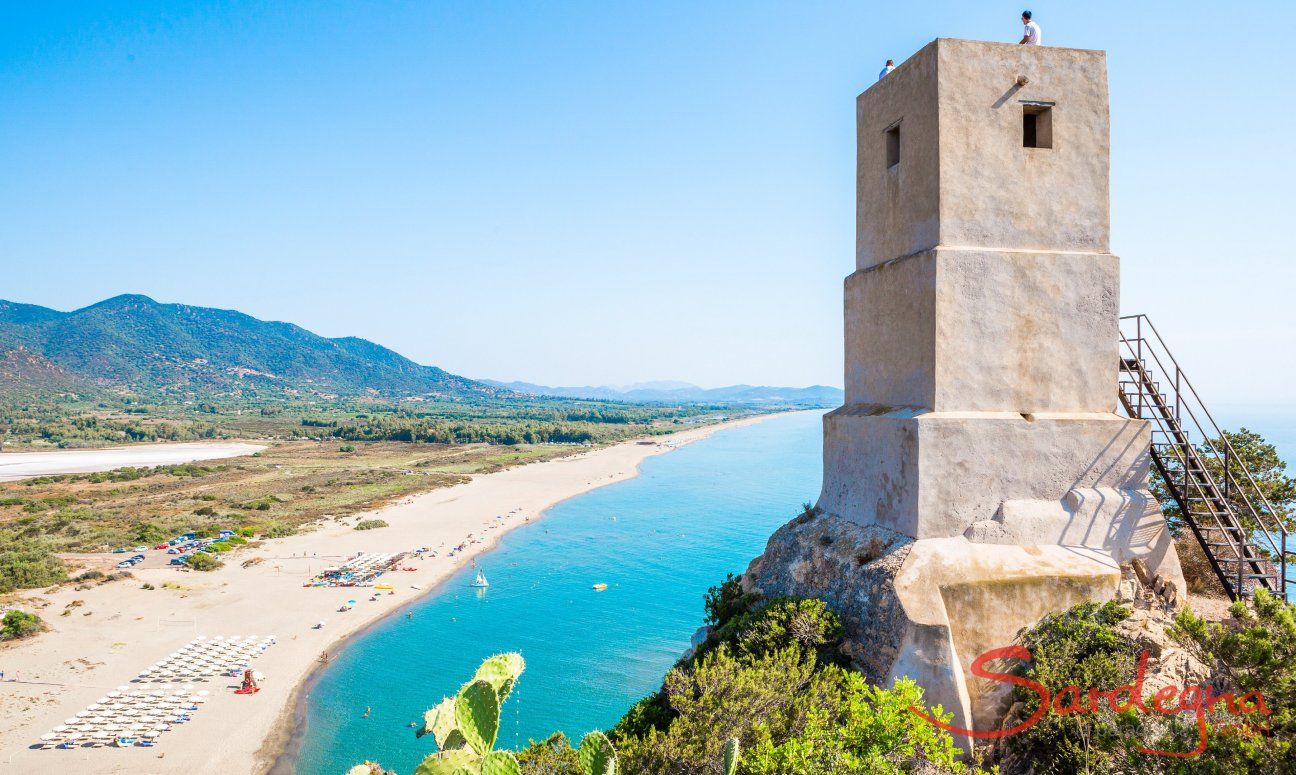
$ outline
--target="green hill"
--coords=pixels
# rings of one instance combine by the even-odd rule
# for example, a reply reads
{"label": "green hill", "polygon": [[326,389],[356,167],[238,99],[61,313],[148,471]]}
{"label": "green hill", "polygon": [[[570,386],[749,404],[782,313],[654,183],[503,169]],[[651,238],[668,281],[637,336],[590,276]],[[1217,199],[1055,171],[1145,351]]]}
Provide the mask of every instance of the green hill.
{"label": "green hill", "polygon": [[444,398],[490,397],[507,391],[414,362],[377,344],[353,337],[327,339],[293,324],[259,320],[241,312],[177,304],[162,304],[142,295],[121,295],[69,313],[0,300],[0,354],[14,376],[9,387],[40,384],[53,389],[93,386],[157,394],[208,396],[342,395],[429,396]]}

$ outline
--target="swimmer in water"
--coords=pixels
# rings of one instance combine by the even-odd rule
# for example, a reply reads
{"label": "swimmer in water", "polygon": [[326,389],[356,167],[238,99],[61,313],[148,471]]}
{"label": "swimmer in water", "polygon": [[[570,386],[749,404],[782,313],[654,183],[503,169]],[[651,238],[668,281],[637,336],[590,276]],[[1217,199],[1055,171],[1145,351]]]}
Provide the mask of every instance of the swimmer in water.
{"label": "swimmer in water", "polygon": [[366,706],[366,708],[362,716],[364,718],[368,718],[370,714],[371,710],[370,706]]}

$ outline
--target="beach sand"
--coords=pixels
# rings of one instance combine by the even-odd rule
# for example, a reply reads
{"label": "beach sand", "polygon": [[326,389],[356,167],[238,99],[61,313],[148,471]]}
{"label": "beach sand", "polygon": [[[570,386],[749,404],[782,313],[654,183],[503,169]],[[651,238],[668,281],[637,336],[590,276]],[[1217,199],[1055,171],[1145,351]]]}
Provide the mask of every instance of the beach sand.
{"label": "beach sand", "polygon": [[[135,578],[76,592],[70,584],[52,594],[27,595],[50,601],[40,612],[53,631],[0,649],[0,769],[13,772],[148,773],[262,773],[270,769],[291,733],[297,687],[319,666],[320,654],[334,652],[344,639],[387,614],[406,611],[412,601],[429,592],[471,558],[491,548],[499,536],[564,499],[635,476],[641,460],[728,428],[760,421],[768,415],[628,443],[476,477],[471,482],[426,493],[298,535],[225,555],[226,567],[208,574],[152,567],[134,570]],[[236,679],[214,678],[195,687],[210,689],[212,696],[191,721],[163,734],[154,748],[32,749],[39,736],[197,636],[236,635],[277,635],[278,642],[254,661],[252,667],[268,676],[259,695],[233,696]],[[412,562],[417,571],[388,573],[381,581],[393,583],[396,594],[369,601],[372,590],[363,588],[305,588],[302,584],[314,574],[358,552],[405,552],[418,546],[440,549],[440,556]],[[351,528],[360,518],[385,519],[391,526],[361,532]],[[471,535],[479,540],[451,560],[446,551]],[[345,614],[336,609],[350,598],[359,603]],[[59,614],[74,600],[83,601],[67,617]],[[256,556],[263,561],[246,569],[240,564]],[[339,774],[355,762],[336,762]],[[131,684],[150,689],[168,684]],[[166,581],[182,588],[161,588]],[[325,628],[311,629],[323,619]],[[156,590],[141,589],[146,581]]]}

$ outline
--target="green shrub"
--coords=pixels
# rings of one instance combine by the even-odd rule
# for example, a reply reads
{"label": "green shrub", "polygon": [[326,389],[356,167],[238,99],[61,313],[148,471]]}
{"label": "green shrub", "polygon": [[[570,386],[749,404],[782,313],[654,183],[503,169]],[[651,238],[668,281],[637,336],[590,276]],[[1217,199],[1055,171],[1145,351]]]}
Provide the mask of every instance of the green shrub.
{"label": "green shrub", "polygon": [[213,555],[201,552],[197,552],[186,558],[185,563],[194,570],[199,571],[213,571],[222,567],[224,563]]}
{"label": "green shrub", "polygon": [[297,531],[295,527],[286,523],[279,521],[272,521],[267,523],[263,530],[263,535],[267,538],[280,538],[294,535]]}
{"label": "green shrub", "polygon": [[0,593],[7,593],[19,589],[43,587],[63,582],[67,578],[65,566],[44,543],[26,540],[12,540],[0,542]]}
{"label": "green shrub", "polygon": [[757,595],[743,592],[741,584],[741,575],[735,576],[731,572],[721,584],[710,588],[706,594],[704,602],[706,624],[713,626],[723,626],[733,617],[747,612],[760,597]]}
{"label": "green shrub", "polygon": [[339,447],[339,452],[346,453],[351,453],[355,452],[355,446],[351,444],[344,444]]}
{"label": "green shrub", "polygon": [[[1048,616],[1022,636],[1022,644],[1031,652],[1032,661],[1023,675],[1054,691],[1067,686],[1091,687],[1111,692],[1135,679],[1140,645],[1116,632],[1113,626],[1129,617],[1130,611],[1112,602],[1104,604],[1088,603]],[[1136,738],[1143,720],[1130,714],[1119,715],[1100,702],[1098,712],[1064,715],[1049,711],[1032,727],[1005,739],[1006,748],[1020,765],[1041,772],[1119,772],[1132,765],[1130,743]],[[1012,699],[1023,704],[1022,718],[1028,717],[1038,709],[1041,699],[1028,687],[1016,687]]]}
{"label": "green shrub", "polygon": [[6,612],[0,625],[0,640],[10,640],[28,637],[41,631],[46,627],[39,616],[33,613],[26,612],[14,609]]}
{"label": "green shrub", "polygon": [[839,619],[821,600],[807,599],[779,598],[765,603],[755,604],[750,610],[735,616],[712,633],[698,653],[721,644],[727,645],[735,653],[754,657],[794,646],[802,646],[816,651],[820,662],[838,662],[846,665],[838,651],[843,631]]}
{"label": "green shrub", "polygon": [[144,544],[152,545],[160,543],[168,539],[170,535],[155,524],[147,522],[139,522],[134,525],[133,533],[134,540]]}
{"label": "green shrub", "polygon": [[355,530],[368,530],[377,528],[388,527],[389,523],[381,519],[367,519],[357,523],[354,527]]}
{"label": "green shrub", "polygon": [[[1217,712],[1205,752],[1196,758],[1181,760],[1196,765],[1194,772],[1253,772],[1296,773],[1296,604],[1285,603],[1279,598],[1259,588],[1250,606],[1237,601],[1230,609],[1233,619],[1220,624],[1211,624],[1185,610],[1178,615],[1173,633],[1202,659],[1214,658],[1228,685],[1241,693],[1260,692],[1271,715],[1248,719],[1268,729],[1238,734],[1222,734],[1215,728],[1221,724],[1236,724],[1240,719]],[[1192,750],[1198,742],[1198,733],[1192,724],[1177,724],[1154,747],[1161,750]],[[1189,766],[1177,770],[1188,773]]]}
{"label": "green shrub", "polygon": [[734,655],[723,645],[690,666],[677,666],[667,675],[662,693],[673,717],[666,728],[651,727],[641,734],[628,735],[620,724],[612,736],[625,772],[664,774],[716,772],[728,739],[739,739],[742,751],[741,772],[753,775],[820,775],[971,771],[958,761],[959,752],[951,736],[912,713],[909,707],[922,705],[921,690],[911,681],[901,679],[891,690],[870,686],[861,675],[834,665],[819,665],[812,650],[795,646],[753,657]]}

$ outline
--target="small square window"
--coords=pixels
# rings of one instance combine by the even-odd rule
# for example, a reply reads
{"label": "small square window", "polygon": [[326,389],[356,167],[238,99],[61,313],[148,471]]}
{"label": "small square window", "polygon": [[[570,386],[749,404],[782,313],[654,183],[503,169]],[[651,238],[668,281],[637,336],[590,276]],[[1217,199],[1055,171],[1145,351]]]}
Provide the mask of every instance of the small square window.
{"label": "small square window", "polygon": [[885,130],[886,161],[886,167],[889,169],[897,166],[900,160],[900,127],[897,125]]}
{"label": "small square window", "polygon": [[1032,148],[1053,148],[1052,111],[1050,105],[1028,104],[1023,106],[1023,147]]}

